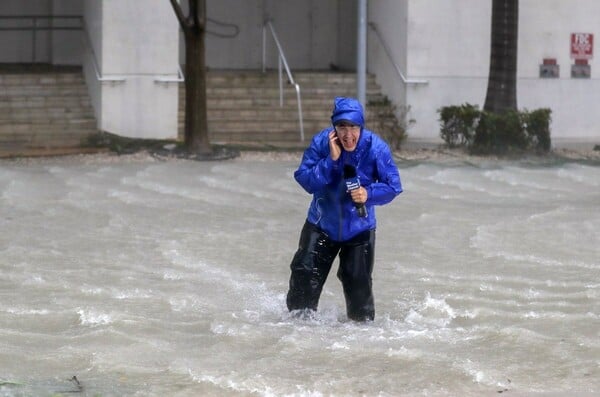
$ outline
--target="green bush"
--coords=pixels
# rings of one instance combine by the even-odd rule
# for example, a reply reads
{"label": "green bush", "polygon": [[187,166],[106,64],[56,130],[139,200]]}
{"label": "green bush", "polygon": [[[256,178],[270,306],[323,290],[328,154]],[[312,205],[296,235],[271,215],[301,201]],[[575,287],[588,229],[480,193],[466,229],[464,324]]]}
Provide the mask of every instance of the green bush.
{"label": "green bush", "polygon": [[486,154],[503,154],[516,152],[529,151],[548,152],[551,147],[550,130],[551,110],[546,108],[538,109],[530,112],[525,110],[520,112],[511,110],[501,113],[495,113],[480,111],[476,105],[464,104],[465,105],[443,107],[438,110],[440,117],[440,136],[450,147],[463,146],[473,153]]}
{"label": "green bush", "polygon": [[473,142],[474,135],[480,116],[480,112],[477,105],[464,104],[459,106],[450,106],[442,108],[438,110],[442,122],[441,127],[441,138],[451,147],[469,145]]}
{"label": "green bush", "polygon": [[551,116],[551,109],[546,108],[542,108],[533,111],[524,113],[525,123],[531,142],[530,142],[533,147],[539,151],[546,152],[550,150],[551,146],[550,128]]}
{"label": "green bush", "polygon": [[509,111],[499,114],[487,112],[481,112],[480,119],[473,143],[469,148],[472,152],[485,154],[486,153],[504,154],[507,152],[522,149],[524,150],[528,148],[528,141],[520,113],[516,111]]}

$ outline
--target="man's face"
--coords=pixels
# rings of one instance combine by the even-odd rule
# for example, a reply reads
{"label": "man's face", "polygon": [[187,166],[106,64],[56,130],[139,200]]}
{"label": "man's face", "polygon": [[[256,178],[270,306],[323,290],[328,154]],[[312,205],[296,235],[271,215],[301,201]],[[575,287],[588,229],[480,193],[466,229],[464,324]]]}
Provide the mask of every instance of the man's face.
{"label": "man's face", "polygon": [[360,136],[360,126],[352,124],[345,122],[341,122],[335,126],[338,135],[338,139],[345,151],[351,152],[355,150]]}

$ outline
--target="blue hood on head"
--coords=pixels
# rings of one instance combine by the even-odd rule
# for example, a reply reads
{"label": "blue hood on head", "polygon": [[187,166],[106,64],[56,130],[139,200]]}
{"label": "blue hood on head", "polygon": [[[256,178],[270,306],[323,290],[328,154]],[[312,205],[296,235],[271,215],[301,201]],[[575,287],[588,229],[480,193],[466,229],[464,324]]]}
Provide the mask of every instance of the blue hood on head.
{"label": "blue hood on head", "polygon": [[362,129],[364,126],[364,122],[363,107],[357,99],[344,97],[336,97],[334,100],[334,107],[331,119],[334,126],[340,121],[345,120],[352,122],[354,124],[359,125]]}

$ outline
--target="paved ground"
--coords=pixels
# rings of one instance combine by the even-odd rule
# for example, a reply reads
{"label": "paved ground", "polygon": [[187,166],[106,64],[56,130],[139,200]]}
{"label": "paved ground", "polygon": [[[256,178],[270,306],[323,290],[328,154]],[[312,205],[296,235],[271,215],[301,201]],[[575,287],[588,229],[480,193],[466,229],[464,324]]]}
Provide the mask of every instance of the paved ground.
{"label": "paved ground", "polygon": [[[113,152],[120,154],[128,154],[146,151],[153,151],[170,143],[162,141],[121,139],[113,136],[113,140],[108,140],[95,147],[75,147],[44,149],[17,149],[8,147],[0,148],[0,158],[38,157]],[[464,149],[447,149],[441,140],[422,140],[409,138],[402,146],[401,150],[395,151],[395,157],[402,160],[431,161],[440,161],[445,162],[459,159],[467,161],[477,161],[482,157],[469,155]],[[575,140],[555,139],[553,143],[553,150],[547,157],[551,159],[580,160],[600,164],[600,138],[597,143],[590,140]],[[306,147],[310,143],[310,139],[306,139],[305,142],[270,142],[234,143],[230,145],[243,153],[280,153],[280,156],[290,152],[290,157],[296,158]],[[486,156],[487,160],[494,156]],[[267,154],[262,157],[269,157]]]}

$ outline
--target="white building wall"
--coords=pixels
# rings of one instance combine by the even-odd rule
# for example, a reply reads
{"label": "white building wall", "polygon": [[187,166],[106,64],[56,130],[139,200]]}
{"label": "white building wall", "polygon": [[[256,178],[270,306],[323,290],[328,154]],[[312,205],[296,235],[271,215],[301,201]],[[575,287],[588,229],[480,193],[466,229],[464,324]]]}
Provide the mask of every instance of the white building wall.
{"label": "white building wall", "polygon": [[[552,118],[551,131],[553,140],[557,142],[561,140],[576,141],[598,141],[600,136],[600,66],[596,59],[599,55],[600,37],[600,2],[592,0],[520,0],[519,33],[519,57],[518,62],[519,78],[517,87],[519,108],[533,109],[543,107],[552,108]],[[591,79],[571,79],[571,66],[574,62],[570,57],[570,33],[593,33],[596,41],[594,50],[595,58],[589,61],[591,68]],[[539,66],[544,58],[556,58],[560,68],[560,79],[539,79]]]}
{"label": "white building wall", "polygon": [[[376,2],[370,2],[369,19],[380,26],[407,78],[427,79],[428,85],[401,84],[390,70],[389,62],[371,37],[369,41],[369,71],[375,73],[385,92],[400,108],[405,105],[411,107],[408,117],[416,121],[408,131],[412,139],[439,140],[439,115],[436,111],[443,106],[469,103],[484,106],[489,68],[491,21],[491,1],[469,0],[409,0],[403,1],[381,0]],[[600,98],[600,70],[594,69],[594,60],[590,61],[592,72],[592,79],[574,79],[570,77],[570,34],[578,32],[593,33],[596,38],[600,33],[600,2],[592,0],[520,0],[517,101],[519,109],[533,109],[547,107],[553,109],[551,131],[553,140],[591,140],[600,136],[600,112],[596,111]],[[556,58],[561,68],[560,79],[543,79],[539,77],[539,66],[546,57]],[[404,24],[407,30],[405,35],[399,25]]]}
{"label": "white building wall", "polygon": [[[102,82],[91,82],[90,87],[98,116],[100,130],[124,136],[163,139],[177,137],[178,86],[176,82],[159,82],[165,78],[176,79],[178,74],[178,23],[169,2],[158,0],[145,0],[143,8],[137,0],[87,0],[85,14],[98,69]],[[95,79],[97,73],[90,73],[94,63],[92,53],[88,51],[85,70],[88,81]]]}
{"label": "white building wall", "polygon": [[[367,59],[369,73],[374,74],[383,94],[394,101],[398,105],[398,115],[403,114],[404,106],[408,104],[406,97],[408,89],[414,89],[406,85],[395,66],[397,66],[402,74],[406,79],[407,73],[408,9],[408,0],[383,0],[375,2],[368,2],[368,36],[367,46],[368,50]],[[384,48],[384,42],[391,53],[388,55]],[[375,33],[374,28],[378,31],[382,39]]]}
{"label": "white building wall", "polygon": [[408,91],[407,102],[411,107],[410,115],[415,121],[411,135],[429,139],[439,137],[439,116],[437,111],[441,106],[458,105],[466,102],[478,104],[482,107],[486,92],[489,68],[491,20],[491,1],[469,0],[440,1],[436,0],[410,0],[409,5],[409,35],[407,69],[410,76],[429,80],[428,86],[413,86]]}
{"label": "white building wall", "polygon": [[84,28],[83,35],[82,66],[91,102],[98,124],[98,128],[101,129],[102,123],[102,84],[99,79],[99,66],[102,59],[102,2],[95,0],[85,0],[83,10],[83,24]]}

